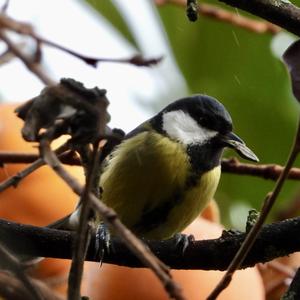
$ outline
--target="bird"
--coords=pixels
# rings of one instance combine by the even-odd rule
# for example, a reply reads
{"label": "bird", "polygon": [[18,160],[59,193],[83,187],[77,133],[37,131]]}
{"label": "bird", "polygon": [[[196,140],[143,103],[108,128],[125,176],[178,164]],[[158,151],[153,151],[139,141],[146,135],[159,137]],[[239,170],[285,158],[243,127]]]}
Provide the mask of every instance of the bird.
{"label": "bird", "polygon": [[[101,192],[101,200],[108,206],[115,210],[121,221],[136,235],[147,240],[163,240],[171,238],[185,229],[201,212],[213,198],[219,182],[221,173],[221,160],[223,152],[226,147],[232,148],[242,157],[251,161],[257,162],[258,158],[246,145],[243,140],[234,133],[231,116],[224,106],[216,99],[210,96],[197,94],[172,102],[151,118],[126,135],[122,141],[111,153],[107,159],[103,168],[100,181]],[[71,216],[72,223],[78,222],[80,207]],[[98,218],[100,224],[102,219]]]}

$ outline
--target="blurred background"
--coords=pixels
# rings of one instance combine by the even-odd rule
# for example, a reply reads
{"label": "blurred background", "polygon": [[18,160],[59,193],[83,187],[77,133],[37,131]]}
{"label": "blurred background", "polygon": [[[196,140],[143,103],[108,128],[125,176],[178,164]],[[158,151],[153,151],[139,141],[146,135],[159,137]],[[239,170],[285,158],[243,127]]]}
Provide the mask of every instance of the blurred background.
{"label": "blurred background", "polygon": [[[62,77],[72,77],[82,82],[89,87],[97,86],[107,89],[110,102],[109,110],[112,117],[111,126],[118,127],[128,131],[155,113],[168,103],[180,97],[196,93],[204,93],[215,97],[221,101],[231,113],[234,122],[235,132],[244,139],[249,147],[253,149],[263,164],[284,164],[288,155],[296,125],[298,106],[291,93],[288,75],[280,57],[282,53],[295,38],[287,33],[257,33],[205,16],[200,16],[198,22],[190,23],[185,14],[185,8],[176,5],[170,1],[138,0],[134,1],[118,0],[105,1],[45,0],[10,0],[7,14],[19,20],[30,22],[43,37],[83,54],[94,57],[127,58],[139,52],[147,58],[164,56],[163,63],[149,68],[140,68],[123,64],[102,63],[96,68],[92,68],[81,61],[53,48],[43,47],[43,66],[51,77],[57,80]],[[260,209],[264,195],[274,186],[272,181],[254,177],[223,174],[216,198],[221,208],[222,220],[225,225],[243,229],[247,213],[250,208]],[[37,95],[44,85],[15,58],[8,61],[0,61],[0,102],[21,102]],[[298,185],[295,181],[289,181],[285,186],[273,211],[272,217],[277,218],[282,209],[289,207],[290,203],[300,197]],[[33,42],[29,39],[11,36],[30,55],[34,48]],[[205,1],[237,14],[253,18],[242,11],[223,6],[219,1]],[[235,153],[228,151],[225,156],[230,157]],[[0,44],[1,52],[5,51],[4,45]]]}

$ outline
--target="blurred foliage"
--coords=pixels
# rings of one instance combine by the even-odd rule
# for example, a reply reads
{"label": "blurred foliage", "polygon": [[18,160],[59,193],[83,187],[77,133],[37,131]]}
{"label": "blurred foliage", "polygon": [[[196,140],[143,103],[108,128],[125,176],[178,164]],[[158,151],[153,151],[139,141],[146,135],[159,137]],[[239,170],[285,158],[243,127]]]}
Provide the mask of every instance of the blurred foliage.
{"label": "blurred foliage", "polygon": [[[288,75],[283,63],[272,54],[270,46],[273,36],[269,34],[258,34],[221,22],[202,16],[194,24],[188,21],[184,9],[171,5],[157,7],[179,66],[188,83],[191,93],[205,93],[213,96],[221,100],[229,110],[234,121],[235,132],[243,138],[259,157],[261,163],[268,163],[284,164],[288,155],[296,125],[298,106],[291,93]],[[247,205],[260,209],[261,205],[266,193],[273,187],[274,183],[260,178],[223,174],[216,198],[220,205],[225,223],[228,223],[228,211],[235,203],[242,201]],[[95,1],[88,1],[105,16],[131,41],[133,40],[122,19],[121,14],[117,14],[110,1]],[[298,188],[298,182],[290,181],[285,186],[273,211],[273,217],[281,208],[286,207]],[[226,6],[221,6],[228,10],[254,18],[254,17]],[[233,156],[234,152],[228,151],[225,156]],[[222,5],[217,1],[208,1],[213,4]]]}

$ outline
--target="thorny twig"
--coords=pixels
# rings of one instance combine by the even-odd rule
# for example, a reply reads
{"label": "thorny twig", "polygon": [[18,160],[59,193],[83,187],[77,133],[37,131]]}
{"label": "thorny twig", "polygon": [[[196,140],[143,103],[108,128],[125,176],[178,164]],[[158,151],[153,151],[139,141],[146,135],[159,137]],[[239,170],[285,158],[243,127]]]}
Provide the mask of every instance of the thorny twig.
{"label": "thorny twig", "polygon": [[[248,30],[252,32],[261,34],[266,33],[275,34],[281,31],[281,28],[271,23],[252,19],[246,17],[241,15],[236,12],[231,12],[223,9],[214,5],[203,3],[199,3],[197,9],[199,15],[201,15],[212,18],[216,20],[232,24],[232,25]],[[157,0],[155,1],[158,5],[173,4],[185,8],[187,1],[185,0]]]}
{"label": "thorny twig", "polygon": [[[107,222],[111,227],[120,237],[125,243],[128,248],[148,267],[152,269],[153,271],[163,284],[166,290],[170,295],[172,297],[176,299],[185,299],[182,294],[181,290],[177,284],[172,279],[166,266],[156,258],[146,246],[130,231],[122,224],[113,210],[109,208],[92,193],[88,195],[93,206],[99,213],[103,221]],[[40,144],[41,150],[45,161],[57,174],[60,177],[68,184],[77,195],[81,195],[83,191],[82,186],[69,174],[68,174],[52,151],[47,140],[42,140]]]}

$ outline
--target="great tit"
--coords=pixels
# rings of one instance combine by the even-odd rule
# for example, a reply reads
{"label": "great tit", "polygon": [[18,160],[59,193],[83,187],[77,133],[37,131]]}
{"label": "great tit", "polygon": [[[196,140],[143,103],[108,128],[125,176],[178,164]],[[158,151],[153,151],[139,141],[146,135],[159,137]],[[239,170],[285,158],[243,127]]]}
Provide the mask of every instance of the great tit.
{"label": "great tit", "polygon": [[[223,105],[215,99],[206,95],[196,95],[178,100],[170,104],[152,118],[146,121],[129,133],[110,155],[103,169],[100,181],[100,186],[102,190],[102,201],[116,211],[122,222],[138,236],[147,239],[162,240],[170,238],[184,229],[197,217],[213,197],[219,182],[221,170],[220,166],[222,154],[225,147],[233,148],[244,158],[254,161],[259,161],[256,156],[237,135],[232,132],[232,121],[230,115]],[[71,216],[72,223],[78,219],[78,211]]]}

